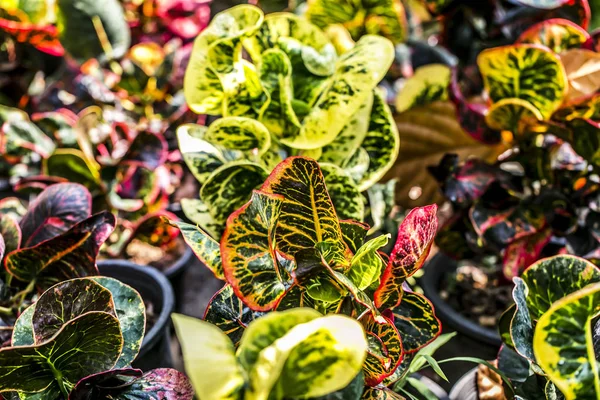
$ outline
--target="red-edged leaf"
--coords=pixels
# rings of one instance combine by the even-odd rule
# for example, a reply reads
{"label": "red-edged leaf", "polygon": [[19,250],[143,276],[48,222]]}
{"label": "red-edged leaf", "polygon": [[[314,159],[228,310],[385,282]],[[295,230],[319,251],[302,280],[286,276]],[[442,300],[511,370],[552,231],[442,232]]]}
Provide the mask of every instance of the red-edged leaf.
{"label": "red-edged leaf", "polygon": [[556,53],[560,53],[571,48],[580,48],[583,44],[587,42],[590,36],[587,32],[576,24],[568,20],[557,18],[543,21],[531,27],[521,34],[515,43],[539,44],[549,48]]}
{"label": "red-edged leaf", "polygon": [[368,346],[367,357],[363,366],[363,370],[365,377],[365,383],[369,386],[376,386],[393,373],[402,360],[403,354],[403,350],[401,338],[399,332],[391,321],[385,318],[383,323],[376,321],[371,314],[368,314],[360,320],[363,326],[367,336]]}
{"label": "red-edged leaf", "polygon": [[95,263],[99,248],[113,231],[116,222],[114,215],[108,212],[101,212],[81,222],[63,234],[33,246],[14,251],[6,256],[5,267],[14,278],[25,282],[36,281],[39,288],[44,289],[60,281],[97,274],[97,269]]}
{"label": "red-edged leaf", "polygon": [[138,221],[132,233],[131,240],[136,239],[156,247],[167,248],[172,245],[179,234],[179,229],[169,223],[169,220],[177,220],[177,217],[173,214],[165,211],[161,211],[144,216]]}
{"label": "red-edged leaf", "polygon": [[520,276],[525,269],[538,260],[543,249],[552,237],[552,233],[550,229],[545,229],[541,231],[521,238],[508,245],[504,251],[503,262],[503,273],[508,280],[512,282],[512,278]]}
{"label": "red-edged leaf", "polygon": [[[4,254],[7,254],[13,251],[18,249],[20,246],[22,233],[16,218],[10,214],[0,214],[0,237],[2,237],[5,248],[4,249]],[[2,260],[2,256],[0,256],[0,260]]]}
{"label": "red-edged leaf", "polygon": [[58,31],[56,27],[52,25],[39,25],[21,21],[14,21],[0,18],[0,30],[5,32],[19,42],[30,44],[41,51],[54,56],[63,56],[65,52],[58,38]]}
{"label": "red-edged leaf", "polygon": [[79,222],[90,216],[91,212],[91,196],[88,190],[82,185],[71,183],[60,183],[48,187],[30,204],[29,209],[20,222],[23,240],[23,247],[30,247],[57,236],[65,232]]}
{"label": "red-edged leaf", "polygon": [[408,291],[404,291],[401,303],[393,311],[393,322],[401,336],[403,347],[405,353],[414,353],[426,346],[441,334],[442,327],[441,323],[435,314],[433,306],[429,300],[420,294]]}
{"label": "red-edged leaf", "polygon": [[397,240],[391,255],[390,260],[383,274],[380,285],[375,293],[375,304],[380,309],[394,308],[400,303],[402,295],[402,283],[422,267],[428,255],[438,227],[437,212],[437,204],[413,209],[406,217],[399,228]]}
{"label": "red-edged leaf", "polygon": [[275,232],[283,202],[283,196],[266,193],[254,190],[251,200],[241,208],[229,216],[220,244],[223,270],[227,281],[232,287],[237,296],[252,309],[258,311],[267,311],[273,309],[286,290],[285,273],[281,269],[277,260]]}
{"label": "red-edged leaf", "polygon": [[125,156],[122,158],[122,162],[130,163],[140,165],[148,169],[152,170],[162,165],[166,161],[168,154],[168,149],[166,141],[161,134],[156,134],[144,131],[139,133],[132,142]]}

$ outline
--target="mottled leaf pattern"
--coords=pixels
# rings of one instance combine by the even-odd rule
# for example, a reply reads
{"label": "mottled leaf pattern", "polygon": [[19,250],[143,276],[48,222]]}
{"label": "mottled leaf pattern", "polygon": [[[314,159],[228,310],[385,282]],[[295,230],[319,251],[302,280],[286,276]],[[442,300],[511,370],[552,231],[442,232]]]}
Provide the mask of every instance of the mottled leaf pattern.
{"label": "mottled leaf pattern", "polygon": [[549,19],[532,26],[520,35],[516,43],[520,43],[539,44],[547,47],[555,53],[560,53],[568,49],[581,47],[590,37],[586,31],[571,21],[563,19]]}
{"label": "mottled leaf pattern", "polygon": [[[0,214],[0,236],[2,240],[4,246],[4,250],[3,254],[7,254],[13,251],[18,249],[20,247],[22,234],[19,224],[14,216],[10,214]],[[0,256],[0,260],[3,258]]]}
{"label": "mottled leaf pattern", "polygon": [[523,131],[527,124],[533,124],[544,119],[540,111],[527,101],[517,98],[507,98],[494,103],[489,109],[486,115],[486,122],[490,128],[501,131],[506,130],[518,135]]}
{"label": "mottled leaf pattern", "polygon": [[393,309],[393,313],[394,317],[393,322],[401,336],[403,348],[405,353],[413,353],[426,346],[441,334],[442,324],[435,315],[433,306],[429,300],[423,296],[417,293],[405,291],[402,298],[400,305]]}
{"label": "mottled leaf pattern", "polygon": [[325,184],[330,197],[335,209],[338,218],[343,219],[347,219],[360,221],[364,220],[365,206],[362,194],[350,175],[343,169],[333,164],[320,163],[321,171],[325,180]]}
{"label": "mottled leaf pattern", "polygon": [[192,250],[196,256],[205,266],[209,268],[218,279],[224,279],[220,248],[219,243],[198,227],[184,222],[175,222],[181,231],[185,241]]}
{"label": "mottled leaf pattern", "polygon": [[252,154],[261,155],[267,151],[271,143],[271,137],[269,132],[263,124],[253,119],[244,117],[225,117],[219,119],[210,125],[204,136],[205,139],[211,143],[231,150],[238,150]]}
{"label": "mottled leaf pattern", "polygon": [[375,386],[382,382],[384,379],[392,374],[401,361],[403,356],[403,348],[400,334],[394,325],[390,320],[386,319],[382,322],[378,322],[369,314],[361,319],[364,328],[367,335],[368,346],[367,357],[363,366],[363,370],[365,377],[365,383],[369,386]]}

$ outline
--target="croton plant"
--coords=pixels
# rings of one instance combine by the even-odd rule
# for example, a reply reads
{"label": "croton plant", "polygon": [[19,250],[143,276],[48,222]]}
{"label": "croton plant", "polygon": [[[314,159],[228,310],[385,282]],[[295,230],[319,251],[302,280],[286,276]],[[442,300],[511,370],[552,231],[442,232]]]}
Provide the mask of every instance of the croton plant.
{"label": "croton plant", "polygon": [[600,59],[594,48],[594,39],[582,28],[566,20],[551,19],[532,26],[519,37],[516,44],[485,50],[478,56],[478,67],[483,79],[483,94],[488,100],[487,104],[467,99],[459,75],[454,73],[449,94],[457,106],[457,114],[465,130],[484,141],[500,144],[498,148],[506,151],[492,164],[474,158],[461,162],[456,155],[448,155],[431,171],[441,184],[442,190],[454,207],[454,216],[438,236],[438,243],[443,250],[459,259],[489,254],[497,256],[505,275],[509,280],[541,257],[566,252],[596,261],[599,246],[597,228],[598,163],[595,156],[600,128],[597,108],[598,100],[596,92],[599,88],[592,67]]}
{"label": "croton plant", "polygon": [[15,323],[10,346],[0,350],[0,397],[8,400],[15,399],[83,400],[100,399],[193,399],[193,390],[186,376],[173,369],[156,369],[145,373],[130,366],[139,351],[144,337],[146,317],[144,304],[141,297],[135,290],[115,279],[104,277],[90,277],[66,280],[48,288],[35,303],[26,309]]}
{"label": "croton plant", "polygon": [[[113,215],[107,212],[91,215],[91,195],[82,185],[71,183],[61,183],[47,187],[26,209],[17,198],[7,198],[0,201],[0,257],[4,266],[5,272],[0,283],[0,312],[2,321],[5,328],[4,333],[8,333],[16,318],[35,299],[37,295],[57,283],[65,280],[98,274],[95,260],[99,249],[114,229],[115,219]],[[2,343],[7,340],[3,336]]]}
{"label": "croton plant", "polygon": [[[250,198],[252,190],[259,186],[278,163],[286,157],[300,155],[311,157],[320,161],[338,214],[344,218],[363,219],[365,210],[364,200],[360,194],[379,180],[396,159],[399,143],[398,133],[383,95],[376,87],[386,73],[394,58],[394,47],[390,41],[381,36],[365,35],[348,51],[339,55],[325,34],[305,18],[288,13],[276,13],[265,16],[259,8],[248,5],[240,5],[216,15],[209,26],[196,38],[184,82],[184,91],[188,105],[194,112],[222,117],[209,126],[185,125],[178,129],[179,146],[185,160],[201,185],[200,199],[183,202],[184,211],[191,220],[218,236],[228,216]],[[243,58],[245,52],[251,59]]]}
{"label": "croton plant", "polygon": [[595,351],[598,335],[597,318],[600,312],[600,269],[589,261],[571,255],[560,255],[540,260],[533,264],[519,277],[514,278],[513,296],[515,303],[505,312],[499,327],[504,343],[497,360],[499,369],[509,378],[517,399],[573,399],[596,398],[600,395],[599,384],[600,380]]}
{"label": "croton plant", "polygon": [[380,391],[388,392],[387,386],[404,377],[414,355],[438,336],[441,328],[429,300],[411,290],[404,282],[422,266],[429,252],[437,228],[436,205],[411,210],[399,228],[398,238],[390,257],[378,251],[389,241],[389,235],[366,239],[369,228],[366,224],[352,220],[340,220],[335,210],[318,163],[308,157],[289,157],[277,166],[258,190],[254,190],[249,201],[229,216],[220,243],[197,226],[181,222],[177,223],[189,245],[199,258],[218,278],[226,281],[226,285],[213,297],[206,311],[205,320],[218,326],[227,334],[235,345],[239,345],[248,324],[268,312],[308,306],[324,314],[335,313],[354,317],[362,324],[370,341],[363,369],[366,399]]}

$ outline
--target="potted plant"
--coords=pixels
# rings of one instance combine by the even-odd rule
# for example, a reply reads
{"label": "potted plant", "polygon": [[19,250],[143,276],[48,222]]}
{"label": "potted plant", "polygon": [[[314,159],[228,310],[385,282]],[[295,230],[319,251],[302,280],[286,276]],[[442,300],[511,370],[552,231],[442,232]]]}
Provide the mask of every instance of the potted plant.
{"label": "potted plant", "polygon": [[280,311],[301,307],[311,307],[322,313],[346,314],[358,320],[371,338],[386,348],[385,352],[369,347],[363,370],[366,386],[384,389],[405,377],[415,354],[439,335],[441,327],[428,300],[406,286],[405,281],[419,269],[427,256],[437,227],[436,206],[415,209],[408,214],[399,229],[397,241],[389,258],[378,251],[390,240],[387,234],[365,241],[369,226],[356,221],[338,219],[318,163],[306,157],[289,157],[277,166],[259,189],[254,191],[250,201],[228,217],[220,244],[199,227],[181,222],[177,223],[184,237],[197,256],[218,278],[226,281],[226,285],[212,298],[203,318],[222,329],[237,346],[250,322],[270,311]]}
{"label": "potted plant", "polygon": [[[519,277],[514,278],[515,287],[513,291],[514,304],[504,313],[499,328],[504,342],[496,362],[504,379],[495,379],[499,383],[494,388],[501,398],[533,398],[537,396],[543,398],[562,398],[571,399],[597,396],[597,386],[593,383],[599,374],[595,369],[594,345],[596,338],[595,320],[599,312],[597,299],[600,288],[600,271],[597,266],[581,258],[568,255],[559,255],[538,261],[532,265]],[[460,391],[455,392],[455,398],[466,398],[477,394],[479,390],[473,373],[468,376]]]}
{"label": "potted plant", "polygon": [[0,388],[3,398],[10,399],[40,397],[55,399],[99,399],[135,397],[145,399],[174,396],[179,399],[193,399],[193,391],[187,378],[179,372],[169,369],[157,369],[145,373],[130,366],[140,349],[144,335],[146,319],[144,304],[141,297],[135,290],[115,279],[104,277],[90,277],[67,280],[50,287],[40,296],[37,302],[26,309],[15,323],[10,346],[0,349]]}
{"label": "potted plant", "polygon": [[[491,163],[477,159],[460,160],[457,155],[447,155],[431,172],[440,183],[442,191],[453,207],[453,215],[437,235],[437,244],[444,253],[460,261],[458,266],[441,257],[433,261],[423,283],[425,289],[443,318],[455,328],[481,341],[499,346],[500,339],[493,329],[500,317],[502,310],[510,304],[511,279],[542,257],[569,252],[595,261],[598,242],[594,233],[595,199],[598,189],[595,177],[596,166],[590,141],[598,131],[593,110],[597,102],[593,80],[582,86],[581,80],[590,79],[589,74],[577,75],[598,55],[586,47],[590,37],[583,29],[566,20],[552,19],[533,26],[520,35],[516,44],[486,50],[479,55],[478,65],[488,103],[468,100],[460,85],[460,74],[454,73],[450,89],[451,97],[457,106],[457,116],[467,130],[481,138],[501,138],[504,152]],[[542,65],[555,76],[546,83],[529,80]],[[550,40],[547,35],[550,30],[563,33]],[[446,299],[440,297],[439,292],[445,293]],[[513,63],[520,58],[524,63]],[[462,310],[462,316],[455,310]]]}
{"label": "potted plant", "polygon": [[[296,155],[310,156],[321,162],[337,213],[344,218],[364,219],[366,201],[359,195],[376,183],[395,160],[399,144],[398,133],[383,95],[376,88],[394,58],[393,44],[381,36],[365,35],[350,49],[339,57],[326,35],[306,19],[289,13],[264,14],[256,6],[240,5],[216,15],[209,26],[196,39],[184,80],[184,91],[188,105],[193,112],[223,117],[208,126],[184,125],[178,129],[179,147],[188,166],[200,184],[200,198],[182,201],[182,207],[187,217],[217,237],[221,234],[227,217],[250,198],[252,190],[260,185],[275,166],[284,158]],[[236,21],[237,31],[223,31],[219,27],[227,21]],[[242,58],[243,50],[248,53],[251,60]],[[229,46],[224,54],[218,49]],[[352,204],[340,204],[349,198]]]}

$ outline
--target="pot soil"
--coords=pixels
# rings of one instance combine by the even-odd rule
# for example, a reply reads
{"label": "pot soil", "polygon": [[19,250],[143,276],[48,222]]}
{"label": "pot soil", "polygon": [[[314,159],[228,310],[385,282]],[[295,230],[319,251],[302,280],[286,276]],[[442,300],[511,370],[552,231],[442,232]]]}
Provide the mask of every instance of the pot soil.
{"label": "pot soil", "polygon": [[148,266],[142,266],[123,260],[103,260],[98,262],[99,274],[117,279],[129,285],[138,291],[142,297],[146,306],[147,319],[145,336],[138,357],[133,363],[134,367],[146,370],[157,368],[166,368],[174,366],[170,346],[170,315],[174,308],[174,296],[172,287],[166,277],[155,269]]}

